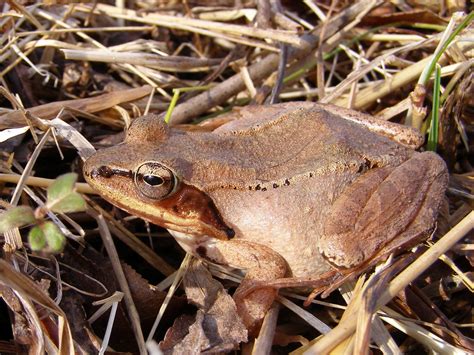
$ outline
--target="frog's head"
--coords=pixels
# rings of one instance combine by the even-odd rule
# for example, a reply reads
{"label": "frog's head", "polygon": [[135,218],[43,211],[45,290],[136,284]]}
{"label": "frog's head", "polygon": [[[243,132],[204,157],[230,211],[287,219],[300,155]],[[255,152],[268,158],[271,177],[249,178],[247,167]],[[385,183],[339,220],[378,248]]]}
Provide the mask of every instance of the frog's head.
{"label": "frog's head", "polygon": [[101,195],[107,200],[117,206],[131,213],[151,222],[174,231],[196,236],[208,236],[221,239],[231,238],[235,234],[224,222],[212,199],[195,185],[189,184],[186,180],[186,174],[191,168],[189,162],[176,156],[171,144],[168,151],[169,138],[173,135],[183,135],[180,131],[169,128],[158,116],[148,115],[137,119],[131,126],[123,143],[116,146],[101,150],[86,160],[83,171],[86,181]]}

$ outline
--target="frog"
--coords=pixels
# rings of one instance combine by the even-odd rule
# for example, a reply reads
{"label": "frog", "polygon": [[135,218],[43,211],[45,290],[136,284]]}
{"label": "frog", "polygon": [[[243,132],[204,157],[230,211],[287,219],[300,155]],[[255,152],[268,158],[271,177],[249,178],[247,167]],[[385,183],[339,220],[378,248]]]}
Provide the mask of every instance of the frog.
{"label": "frog", "polygon": [[267,311],[274,301],[280,288],[303,286],[332,291],[348,279],[361,273],[392,255],[414,247],[433,233],[448,181],[448,173],[445,163],[435,152],[417,151],[423,143],[423,136],[414,129],[352,110],[332,105],[309,102],[288,102],[271,105],[242,107],[233,111],[212,128],[189,130],[168,125],[158,115],[150,114],[136,119],[127,132],[125,140],[120,144],[100,150],[85,161],[83,169],[85,179],[100,195],[121,209],[167,229],[186,251],[208,262],[245,271],[245,275],[234,296],[238,313],[251,334],[257,332]]}

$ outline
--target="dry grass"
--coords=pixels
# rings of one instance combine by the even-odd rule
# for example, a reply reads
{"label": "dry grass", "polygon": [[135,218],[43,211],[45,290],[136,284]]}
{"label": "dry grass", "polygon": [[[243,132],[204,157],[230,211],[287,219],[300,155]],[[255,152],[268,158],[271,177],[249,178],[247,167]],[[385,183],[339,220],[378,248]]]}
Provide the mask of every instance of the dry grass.
{"label": "dry grass", "polygon": [[[19,204],[41,205],[49,179],[69,171],[81,172],[81,163],[99,148],[119,143],[123,132],[135,118],[152,111],[164,118],[171,103],[168,117],[172,125],[193,123],[243,105],[298,100],[319,101],[365,111],[386,120],[410,124],[427,133],[432,115],[433,67],[440,64],[441,86],[438,150],[451,171],[450,185],[433,240],[402,257],[394,258],[333,293],[327,302],[315,299],[309,308],[302,308],[301,295],[282,292],[278,304],[267,315],[259,339],[242,347],[243,351],[268,352],[274,341],[274,351],[300,353],[367,353],[372,346],[386,353],[402,353],[427,349],[442,353],[473,351],[472,304],[474,255],[472,245],[474,173],[470,141],[473,132],[474,62],[472,15],[465,14],[469,7],[429,8],[421,1],[387,3],[379,0],[300,2],[246,1],[129,1],[126,6],[97,3],[48,4],[11,0],[3,3],[0,19],[0,150],[2,157],[0,180],[3,208]],[[51,216],[70,240],[63,254],[53,256],[30,252],[25,229],[9,231],[1,240],[4,252],[0,265],[0,292],[4,301],[0,311],[1,329],[13,328],[12,334],[0,337],[0,352],[65,353],[91,353],[105,350],[109,335],[104,336],[108,314],[101,318],[93,314],[103,302],[111,305],[113,326],[109,344],[117,351],[146,352],[146,339],[161,340],[172,321],[181,316],[185,305],[179,285],[189,259],[180,264],[184,254],[166,232],[104,205],[87,184],[78,183],[77,191],[88,195],[89,213]],[[212,266],[213,275],[224,281],[226,286],[238,283],[242,276]]]}

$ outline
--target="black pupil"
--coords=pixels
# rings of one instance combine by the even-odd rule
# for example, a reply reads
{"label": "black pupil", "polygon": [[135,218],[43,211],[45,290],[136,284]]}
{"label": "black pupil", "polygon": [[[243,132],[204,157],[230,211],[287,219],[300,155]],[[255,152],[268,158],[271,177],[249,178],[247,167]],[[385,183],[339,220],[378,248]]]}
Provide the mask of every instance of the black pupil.
{"label": "black pupil", "polygon": [[163,178],[159,177],[161,176],[153,175],[144,175],[143,180],[149,185],[154,186],[158,186],[163,184],[164,182]]}

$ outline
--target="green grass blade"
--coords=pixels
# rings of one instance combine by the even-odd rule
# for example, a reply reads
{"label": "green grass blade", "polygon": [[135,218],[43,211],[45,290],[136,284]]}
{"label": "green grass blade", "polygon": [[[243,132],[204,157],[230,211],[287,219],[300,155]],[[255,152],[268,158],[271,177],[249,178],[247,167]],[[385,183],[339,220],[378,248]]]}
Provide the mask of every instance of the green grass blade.
{"label": "green grass blade", "polygon": [[441,83],[440,84],[441,78],[441,68],[438,63],[435,68],[435,74],[433,90],[433,97],[432,112],[430,128],[428,136],[427,150],[432,151],[436,151],[437,148],[439,125],[440,99]]}

